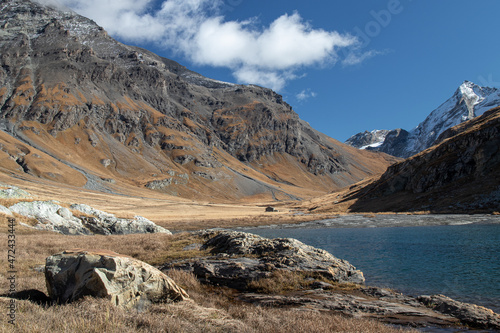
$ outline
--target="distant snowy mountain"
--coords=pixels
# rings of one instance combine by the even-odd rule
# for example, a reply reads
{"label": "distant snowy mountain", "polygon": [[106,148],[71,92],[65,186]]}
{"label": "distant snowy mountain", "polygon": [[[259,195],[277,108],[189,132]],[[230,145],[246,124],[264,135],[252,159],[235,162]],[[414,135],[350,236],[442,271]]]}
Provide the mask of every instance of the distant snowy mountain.
{"label": "distant snowy mountain", "polygon": [[435,110],[431,112],[427,118],[415,128],[409,132],[402,129],[391,130],[386,133],[381,144],[374,142],[370,144],[358,144],[364,142],[368,142],[372,136],[372,133],[377,131],[359,133],[348,139],[346,143],[358,148],[382,151],[395,156],[406,158],[411,156],[432,146],[441,133],[450,128],[463,122],[474,118],[481,115],[486,111],[492,108],[500,105],[500,89],[487,87],[481,87],[469,81],[465,81],[456,91],[453,96]]}
{"label": "distant snowy mountain", "polygon": [[370,132],[366,131],[355,135],[349,138],[345,143],[349,145],[360,149],[375,148],[380,147],[383,143],[388,132],[388,130],[374,130]]}

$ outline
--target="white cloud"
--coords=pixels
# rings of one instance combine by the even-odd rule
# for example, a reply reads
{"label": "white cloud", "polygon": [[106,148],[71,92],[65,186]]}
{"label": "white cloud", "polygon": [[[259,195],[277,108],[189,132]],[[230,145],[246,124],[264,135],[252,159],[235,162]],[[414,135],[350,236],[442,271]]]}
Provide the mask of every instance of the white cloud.
{"label": "white cloud", "polygon": [[242,83],[254,84],[266,87],[270,87],[274,90],[278,91],[282,89],[285,85],[287,81],[295,79],[298,77],[292,70],[288,71],[278,70],[268,70],[270,69],[263,70],[257,67],[244,66],[234,70],[233,74],[238,81]]}
{"label": "white cloud", "polygon": [[373,50],[362,52],[356,49],[352,49],[342,61],[342,65],[347,66],[357,65],[367,60],[368,59],[381,54],[385,53]]}
{"label": "white cloud", "polygon": [[[181,54],[197,64],[230,68],[238,82],[263,85],[277,90],[282,89],[288,81],[298,77],[295,73],[309,66],[321,66],[327,64],[335,64],[339,59],[338,50],[355,45],[358,41],[355,37],[321,29],[315,29],[297,13],[281,15],[267,27],[258,27],[254,20],[240,21],[229,21],[219,14],[224,4],[222,0],[167,0],[154,10],[154,0],[58,0],[77,12],[94,20],[101,25],[112,35],[133,42],[147,41],[154,42]],[[360,62],[365,59],[352,57],[344,60],[344,64]]]}
{"label": "white cloud", "polygon": [[317,94],[309,89],[304,89],[306,90],[302,90],[301,92],[296,95],[296,98],[300,101],[304,101],[310,98],[313,98],[317,96]]}

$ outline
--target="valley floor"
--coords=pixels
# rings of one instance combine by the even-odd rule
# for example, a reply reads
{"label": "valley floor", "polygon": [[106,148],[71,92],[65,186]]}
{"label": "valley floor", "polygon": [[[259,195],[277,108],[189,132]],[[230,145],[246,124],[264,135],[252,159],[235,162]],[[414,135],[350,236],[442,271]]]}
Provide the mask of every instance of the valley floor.
{"label": "valley floor", "polygon": [[[133,257],[154,265],[181,258],[187,253],[184,248],[194,242],[191,235],[182,231],[205,229],[216,227],[228,228],[306,222],[335,218],[339,214],[313,213],[298,209],[297,202],[244,202],[236,203],[198,202],[130,188],[127,195],[109,194],[85,190],[75,187],[59,187],[51,183],[29,179],[13,178],[0,174],[0,184],[14,185],[31,193],[33,200],[55,200],[66,204],[83,203],[121,217],[143,216],[168,229],[177,233],[173,235],[163,234],[138,234],[115,236],[67,236],[45,231],[39,231],[16,224],[16,290],[19,294],[16,300],[16,313],[17,331],[24,332],[66,331],[79,332],[154,332],[162,331],[183,332],[296,332],[304,331],[325,332],[395,332],[408,330],[388,326],[377,320],[346,317],[335,311],[309,311],[293,306],[256,306],[245,301],[232,289],[203,285],[191,274],[174,271],[168,273],[184,287],[192,300],[178,304],[166,304],[156,305],[141,313],[125,311],[114,307],[102,300],[88,298],[70,305],[52,305],[48,302],[43,269],[46,256],[72,248],[105,249]],[[6,269],[0,269],[0,289],[9,290]],[[5,235],[9,233],[7,218],[0,214],[0,233]],[[0,304],[6,308],[11,300],[4,293],[0,298]],[[12,328],[6,319],[0,323],[3,332]],[[7,255],[0,259],[0,267],[8,267]],[[279,212],[264,212],[267,206],[275,207]],[[0,204],[11,203],[17,199],[0,199]],[[359,299],[358,291],[354,290],[350,297]],[[350,294],[352,291],[340,290],[340,294]],[[294,300],[297,291],[289,291]],[[410,323],[402,321],[404,327]]]}
{"label": "valley floor", "polygon": [[[76,203],[86,204],[100,210],[112,213],[119,217],[132,217],[136,215],[144,216],[157,224],[174,232],[204,229],[219,227],[223,228],[256,226],[273,224],[294,223],[330,218],[336,215],[319,213],[315,214],[304,213],[294,208],[296,202],[292,201],[288,202],[250,202],[226,203],[216,202],[209,198],[205,201],[196,201],[165,195],[161,193],[148,190],[142,190],[135,188],[127,188],[126,191],[129,195],[112,194],[86,190],[79,187],[62,186],[40,180],[13,178],[0,173],[0,184],[5,184],[17,186],[29,192],[37,200],[54,200],[69,204]],[[275,207],[277,212],[264,212],[267,206]]]}

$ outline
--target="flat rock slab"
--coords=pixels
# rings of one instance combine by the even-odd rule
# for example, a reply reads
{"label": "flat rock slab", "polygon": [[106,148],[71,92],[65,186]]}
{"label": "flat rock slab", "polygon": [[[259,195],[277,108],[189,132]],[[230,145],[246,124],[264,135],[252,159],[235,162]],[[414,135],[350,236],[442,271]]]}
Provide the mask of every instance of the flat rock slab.
{"label": "flat rock slab", "polygon": [[383,300],[371,297],[367,295],[357,295],[332,292],[320,290],[308,290],[282,295],[266,295],[250,293],[240,296],[241,300],[262,306],[287,307],[294,307],[311,310],[330,311],[353,317],[374,319],[394,324],[399,324],[407,326],[448,326],[460,324],[459,320],[451,316],[442,314],[427,307],[417,302],[416,303],[393,300]]}
{"label": "flat rock slab", "polygon": [[152,303],[179,301],[187,299],[188,295],[182,288],[178,287],[172,279],[157,269],[139,260],[109,251],[103,250],[94,251],[75,249],[56,254],[46,259],[45,274],[47,287],[50,298],[58,303],[65,303],[74,301],[86,296],[90,296],[110,299],[111,303],[128,308],[142,309]]}
{"label": "flat rock slab", "polygon": [[443,295],[435,295],[431,296],[419,296],[418,300],[427,306],[442,313],[448,314],[457,318],[463,323],[473,327],[485,329],[492,329],[500,331],[500,315],[487,308],[473,304],[460,302],[452,299]]}

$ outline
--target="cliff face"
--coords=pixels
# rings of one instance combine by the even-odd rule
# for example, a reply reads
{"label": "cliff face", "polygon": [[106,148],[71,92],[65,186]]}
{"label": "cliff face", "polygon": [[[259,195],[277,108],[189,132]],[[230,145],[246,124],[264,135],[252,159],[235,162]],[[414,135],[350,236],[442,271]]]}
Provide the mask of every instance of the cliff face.
{"label": "cliff face", "polygon": [[92,21],[73,13],[40,6],[32,1],[2,0],[0,4],[0,122],[1,156],[4,169],[98,190],[117,191],[115,183],[158,189],[171,194],[191,197],[209,195],[226,199],[265,194],[276,199],[308,195],[341,187],[382,171],[395,160],[381,154],[357,151],[317,132],[299,118],[289,105],[275,92],[261,87],[237,85],[206,78],[171,60],[160,57],[146,50],[121,44],[108,36],[106,32]]}

